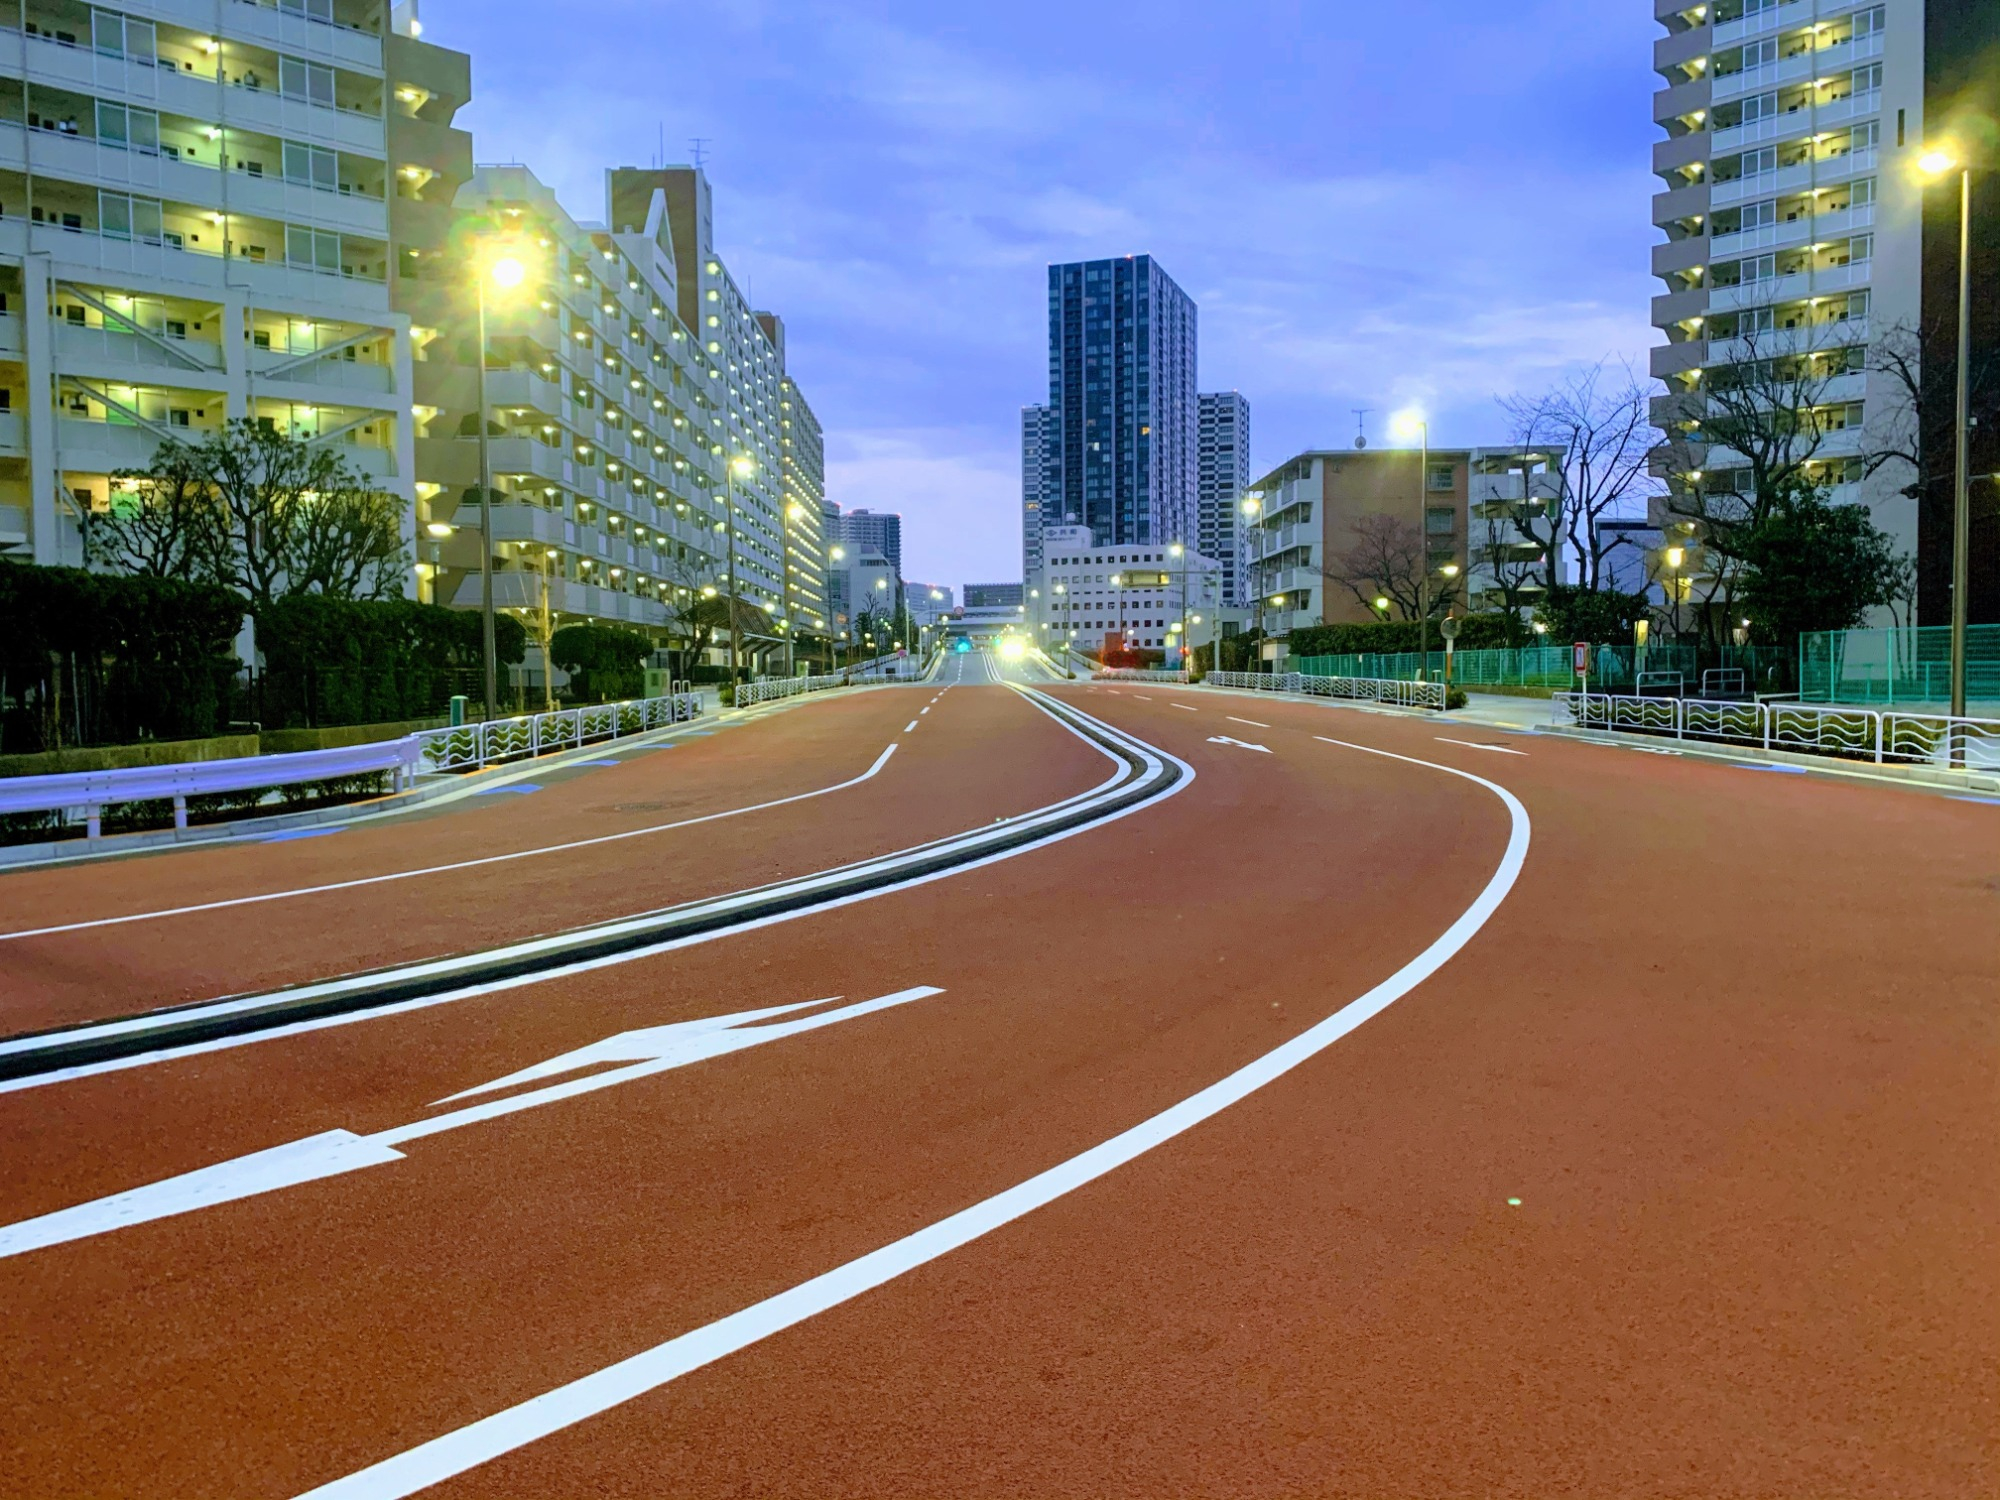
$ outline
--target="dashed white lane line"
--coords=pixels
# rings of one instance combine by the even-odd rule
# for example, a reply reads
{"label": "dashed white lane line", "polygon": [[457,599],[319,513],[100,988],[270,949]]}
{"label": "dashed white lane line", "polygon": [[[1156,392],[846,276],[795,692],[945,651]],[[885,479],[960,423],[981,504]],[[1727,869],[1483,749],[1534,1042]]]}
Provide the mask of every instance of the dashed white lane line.
{"label": "dashed white lane line", "polygon": [[1507,747],[1460,740],[1442,736],[1433,738],[1440,742],[1491,753],[1501,753],[1525,757],[1527,753]]}
{"label": "dashed white lane line", "polygon": [[1190,712],[1196,712],[1199,711],[1190,706],[1172,702],[1171,707]]}
{"label": "dashed white lane line", "polygon": [[1506,806],[1512,832],[1498,866],[1474,902],[1425,950],[1377,986],[1285,1043],[1119,1135],[920,1230],[766,1299],[314,1489],[298,1500],[400,1500],[651,1392],[905,1275],[1072,1193],[1200,1125],[1315,1057],[1408,994],[1454,958],[1494,915],[1515,885],[1530,847],[1531,827],[1527,811],[1512,793],[1493,782],[1450,766],[1317,736],[1327,743],[1459,777],[1491,792]]}
{"label": "dashed white lane line", "polygon": [[831,786],[770,801],[687,819],[552,845],[317,885],[255,894],[183,906],[0,933],[0,942],[179,916],[416,878],[609,844],[783,806],[852,788],[876,777],[898,746],[892,742],[865,773]]}
{"label": "dashed white lane line", "polygon": [[918,726],[917,721],[913,719],[906,727],[905,733],[912,733]]}
{"label": "dashed white lane line", "polygon": [[1140,695],[1134,694],[1133,696],[1139,701],[1145,701],[1149,702],[1154,700],[1145,695]]}
{"label": "dashed white lane line", "polygon": [[930,706],[926,705],[920,712],[919,717],[926,716],[930,710]]}
{"label": "dashed white lane line", "polygon": [[1224,716],[1232,722],[1267,729],[1271,727],[1267,724],[1233,716]]}

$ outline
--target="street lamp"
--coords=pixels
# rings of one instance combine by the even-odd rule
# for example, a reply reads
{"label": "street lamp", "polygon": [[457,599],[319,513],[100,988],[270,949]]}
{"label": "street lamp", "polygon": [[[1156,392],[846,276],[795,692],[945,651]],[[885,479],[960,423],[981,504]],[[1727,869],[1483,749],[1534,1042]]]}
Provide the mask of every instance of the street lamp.
{"label": "street lamp", "polygon": [[1414,435],[1420,439],[1420,461],[1417,479],[1417,524],[1420,556],[1422,560],[1420,571],[1420,681],[1428,677],[1428,620],[1430,608],[1430,569],[1428,557],[1427,508],[1428,450],[1428,421],[1424,414],[1414,408],[1397,413],[1391,420],[1392,434],[1405,440]]}
{"label": "street lamp", "polygon": [[728,590],[729,594],[730,640],[729,667],[732,686],[738,681],[740,669],[741,639],[741,623],[738,607],[736,499],[737,481],[754,473],[756,469],[755,461],[747,454],[738,454],[725,465],[727,479],[726,518]]}
{"label": "street lamp", "polygon": [[491,510],[492,475],[489,434],[487,379],[487,301],[489,284],[501,294],[517,291],[527,279],[528,267],[522,255],[497,245],[475,268],[477,313],[476,364],[476,389],[481,541],[481,594],[485,716],[489,721],[497,716],[497,652],[492,570],[493,544]]}
{"label": "street lamp", "polygon": [[[1262,508],[1260,496],[1252,495],[1242,499],[1238,507],[1245,518],[1246,528],[1256,522]],[[1222,621],[1219,610],[1217,616],[1215,645],[1217,670],[1222,669],[1220,656]],[[1261,631],[1263,609],[1261,595],[1259,593],[1257,609],[1257,629]],[[1251,665],[1253,671],[1261,669],[1254,660]],[[1256,584],[1259,580],[1253,578],[1245,581]]]}
{"label": "street lamp", "polygon": [[1955,445],[1950,657],[1951,716],[1962,717],[1966,714],[1966,641],[1969,601],[1969,466],[1971,331],[1970,242],[1972,213],[1971,166],[1949,145],[1939,145],[1926,150],[1919,159],[1918,168],[1925,177],[1939,181],[1956,169],[1959,175],[1960,217],[1955,419]]}
{"label": "street lamp", "polygon": [[794,502],[787,506],[785,512],[786,524],[783,535],[782,560],[783,567],[781,608],[785,618],[787,654],[787,676],[796,676],[796,632],[792,625],[791,590],[792,555],[791,524],[803,518],[806,512],[804,505]]}
{"label": "street lamp", "polygon": [[1681,636],[1678,619],[1678,608],[1682,595],[1680,575],[1686,556],[1685,549],[1679,546],[1672,546],[1666,549],[1665,556],[1670,572],[1670,621],[1677,649]]}

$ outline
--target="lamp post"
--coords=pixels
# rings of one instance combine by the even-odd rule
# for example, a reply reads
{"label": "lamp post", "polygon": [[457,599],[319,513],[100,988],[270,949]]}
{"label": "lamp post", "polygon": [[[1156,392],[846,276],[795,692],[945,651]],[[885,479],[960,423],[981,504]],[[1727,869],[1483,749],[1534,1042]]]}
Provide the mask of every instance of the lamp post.
{"label": "lamp post", "polygon": [[1420,568],[1419,614],[1420,618],[1420,681],[1428,676],[1428,622],[1431,605],[1426,503],[1428,472],[1428,420],[1422,413],[1412,410],[1399,413],[1393,420],[1393,428],[1398,435],[1406,438],[1413,433],[1420,438],[1420,461],[1417,479],[1417,522]]}
{"label": "lamp post", "polygon": [[[1960,218],[1956,376],[1950,660],[1950,715],[1962,718],[1966,713],[1966,640],[1969,605],[1969,480],[1971,326],[1970,241],[1972,206],[1971,185],[1972,167],[1946,145],[1927,150],[1919,159],[1919,169],[1929,178],[1940,179],[1956,169],[1959,175]],[[1952,762],[1959,760],[1954,747]]]}
{"label": "lamp post", "polygon": [[726,522],[728,598],[727,602],[730,624],[729,651],[729,665],[732,687],[739,680],[742,630],[738,607],[736,499],[738,477],[746,477],[755,472],[755,461],[745,454],[738,454],[727,463]]}
{"label": "lamp post", "polygon": [[[1260,496],[1252,495],[1244,498],[1240,503],[1240,510],[1245,518],[1246,528],[1256,525],[1262,508]],[[1257,586],[1253,591],[1257,602],[1256,612],[1257,628],[1261,630],[1263,611],[1261,584],[1261,567],[1253,570],[1246,566],[1246,570],[1254,573],[1247,581]],[[1216,667],[1220,671],[1221,622],[1218,614],[1217,660]],[[1258,670],[1254,662],[1251,670]],[[1246,534],[1246,552],[1249,539]],[[1258,653],[1261,658],[1261,642]]]}
{"label": "lamp post", "polygon": [[1685,561],[1685,549],[1679,546],[1672,546],[1666,549],[1665,557],[1669,570],[1670,623],[1677,651],[1681,643],[1681,633],[1679,624],[1678,611],[1681,598],[1681,570]]}
{"label": "lamp post", "polygon": [[492,570],[493,543],[491,509],[492,480],[486,367],[487,353],[487,290],[489,281],[502,291],[511,291],[523,285],[527,273],[525,264],[517,255],[501,254],[479,267],[475,277],[477,310],[476,345],[476,389],[481,541],[481,594],[485,716],[489,721],[497,716],[497,652]]}

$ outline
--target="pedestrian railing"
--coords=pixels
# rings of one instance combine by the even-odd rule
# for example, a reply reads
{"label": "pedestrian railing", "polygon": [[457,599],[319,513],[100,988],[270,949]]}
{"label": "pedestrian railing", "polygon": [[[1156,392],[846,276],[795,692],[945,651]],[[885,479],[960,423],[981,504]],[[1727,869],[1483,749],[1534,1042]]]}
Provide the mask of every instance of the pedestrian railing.
{"label": "pedestrian railing", "polygon": [[1269,673],[1210,672],[1204,680],[1208,685],[1381,703],[1388,705],[1442,711],[1447,704],[1444,683],[1355,677],[1327,677],[1297,673]]}
{"label": "pedestrian railing", "polygon": [[840,686],[850,680],[845,674],[824,675],[775,679],[739,685],[736,695],[736,706],[742,708]]}
{"label": "pedestrian railing", "polygon": [[2000,769],[2000,720],[1792,702],[1754,702],[1664,698],[1594,693],[1558,693],[1552,698],[1556,725],[1708,740],[1886,763],[1930,763],[1979,769]]}
{"label": "pedestrian railing", "polygon": [[174,828],[186,829],[190,800],[371,776],[387,776],[397,790],[412,784],[420,759],[414,735],[402,738],[336,749],[109,770],[0,779],[0,814],[68,814],[82,810],[88,839],[100,838],[103,813],[114,806],[150,801],[172,801]]}
{"label": "pedestrian railing", "polygon": [[1184,671],[1120,668],[1099,668],[1093,673],[1094,680],[1111,680],[1185,685],[1188,681],[1188,673]]}
{"label": "pedestrian railing", "polygon": [[632,735],[698,718],[703,704],[698,694],[687,693],[611,704],[587,706],[423,731],[408,737],[416,744],[420,769],[431,772],[466,771],[509,760],[528,758],[600,740]]}

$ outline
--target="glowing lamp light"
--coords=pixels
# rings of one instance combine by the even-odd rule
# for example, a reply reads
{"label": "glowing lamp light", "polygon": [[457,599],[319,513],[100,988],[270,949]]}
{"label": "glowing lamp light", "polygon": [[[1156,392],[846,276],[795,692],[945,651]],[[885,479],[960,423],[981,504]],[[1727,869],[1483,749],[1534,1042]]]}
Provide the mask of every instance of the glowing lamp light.
{"label": "glowing lamp light", "polygon": [[504,290],[512,290],[522,285],[526,278],[526,266],[517,256],[504,255],[495,259],[489,268],[489,275],[496,286]]}

